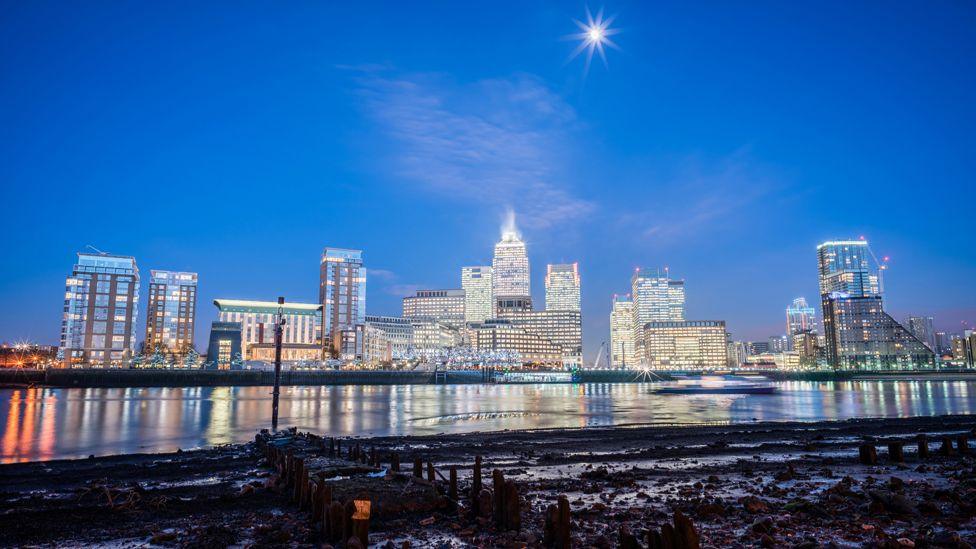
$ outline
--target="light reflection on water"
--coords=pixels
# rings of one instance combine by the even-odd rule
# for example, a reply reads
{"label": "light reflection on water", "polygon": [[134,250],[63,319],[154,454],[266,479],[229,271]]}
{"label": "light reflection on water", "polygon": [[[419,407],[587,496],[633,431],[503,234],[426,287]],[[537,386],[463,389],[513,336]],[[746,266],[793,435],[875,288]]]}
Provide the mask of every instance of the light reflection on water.
{"label": "light reflection on water", "polygon": [[[973,413],[976,408],[976,381],[867,381],[859,382],[783,382],[778,395],[651,395],[651,384],[430,385],[283,387],[279,424],[325,434],[348,436],[423,434],[519,429],[600,426],[640,423],[684,423],[813,420]],[[270,422],[270,387],[194,387],[190,388],[0,389],[0,463],[138,452],[154,452],[246,441]]]}

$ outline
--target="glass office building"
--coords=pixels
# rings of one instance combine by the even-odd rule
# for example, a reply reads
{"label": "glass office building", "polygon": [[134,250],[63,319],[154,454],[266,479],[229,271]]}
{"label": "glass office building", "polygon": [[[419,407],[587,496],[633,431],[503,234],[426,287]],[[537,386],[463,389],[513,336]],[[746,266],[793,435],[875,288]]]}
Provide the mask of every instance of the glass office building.
{"label": "glass office building", "polygon": [[355,326],[364,322],[366,310],[366,270],[363,264],[362,250],[335,248],[325,248],[321,254],[319,300],[322,307],[323,323],[323,332],[322,343],[326,356],[336,358],[340,355],[342,345],[340,331],[355,331]]}
{"label": "glass office building", "polygon": [[503,234],[502,240],[495,245],[492,268],[493,292],[495,300],[502,297],[515,297],[530,296],[530,274],[529,263],[525,244],[516,232],[508,231]]}
{"label": "glass office building", "polygon": [[645,360],[648,368],[656,370],[698,371],[703,370],[720,370],[728,365],[728,351],[726,325],[724,321],[666,321],[664,322],[650,322],[645,325],[643,332],[645,343]]}
{"label": "glass office building", "polygon": [[465,321],[465,304],[466,294],[463,289],[445,289],[441,290],[417,290],[414,296],[403,297],[402,304],[403,317],[409,319],[423,319],[434,320],[458,329],[463,328]]}
{"label": "glass office building", "polygon": [[198,277],[197,273],[151,270],[145,340],[147,352],[158,350],[183,356],[194,346],[194,335]]}
{"label": "glass office building", "polygon": [[635,352],[633,320],[633,302],[628,294],[613,297],[610,321],[610,347],[611,367],[616,368],[636,368],[640,365]]}
{"label": "glass office building", "polygon": [[581,311],[581,303],[580,278],[577,263],[570,264],[548,264],[545,282],[546,293],[545,298],[545,310],[558,310]]}
{"label": "glass office building", "polygon": [[96,367],[123,367],[135,352],[139,290],[139,272],[134,258],[100,253],[78,253],[78,258],[71,275],[67,277],[62,322],[59,356],[65,366],[82,365]]}
{"label": "glass office building", "polygon": [[683,280],[672,280],[667,269],[663,274],[658,270],[638,269],[634,272],[631,283],[631,294],[633,302],[633,327],[637,358],[642,361],[645,355],[643,351],[644,338],[643,333],[643,327],[650,322],[658,322],[671,321],[679,322],[685,320],[685,289]]}
{"label": "glass office building", "polygon": [[462,268],[461,277],[461,285],[465,295],[464,311],[465,315],[465,322],[481,322],[495,316],[493,286],[492,266],[471,266]]}

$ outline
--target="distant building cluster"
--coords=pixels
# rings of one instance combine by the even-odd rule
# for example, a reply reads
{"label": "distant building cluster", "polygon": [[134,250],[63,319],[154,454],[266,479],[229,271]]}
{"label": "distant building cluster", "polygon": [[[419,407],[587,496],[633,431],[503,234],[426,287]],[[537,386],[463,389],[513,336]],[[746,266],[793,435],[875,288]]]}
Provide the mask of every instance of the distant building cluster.
{"label": "distant building cluster", "polygon": [[[501,366],[506,367],[582,368],[581,282],[578,262],[546,265],[544,306],[536,309],[531,292],[530,264],[525,243],[511,221],[495,246],[491,265],[461,266],[459,288],[420,289],[402,299],[401,316],[367,315],[366,270],[361,250],[326,247],[320,257],[318,303],[215,299],[218,319],[212,325],[205,356],[198,355],[194,342],[198,287],[198,273],[162,270],[150,270],[147,314],[139,346],[140,273],[134,258],[97,252],[80,254],[66,282],[60,347],[4,346],[0,351],[4,366],[58,363],[63,366],[122,367],[201,367],[219,369],[268,368],[275,361],[277,329],[281,332],[281,360],[291,368],[318,368],[352,364],[369,368],[437,363],[455,367]],[[621,369],[683,371],[735,369],[860,369],[871,370],[929,368],[947,364],[976,367],[976,334],[971,329],[955,335],[935,330],[932,316],[910,316],[901,324],[885,312],[883,294],[884,264],[878,263],[864,239],[823,242],[817,248],[821,319],[804,297],[798,297],[786,308],[785,332],[761,341],[733,341],[724,320],[697,320],[686,318],[685,280],[672,277],[670,269],[634,269],[628,294],[615,295],[611,301],[609,342],[599,350],[594,366]]]}

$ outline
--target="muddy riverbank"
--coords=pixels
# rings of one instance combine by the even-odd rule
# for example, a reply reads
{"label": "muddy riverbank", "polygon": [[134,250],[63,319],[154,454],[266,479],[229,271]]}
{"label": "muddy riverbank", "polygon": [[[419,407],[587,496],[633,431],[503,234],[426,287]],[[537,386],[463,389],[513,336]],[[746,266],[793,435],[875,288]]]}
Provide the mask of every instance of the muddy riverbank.
{"label": "muddy riverbank", "polygon": [[[0,545],[226,546],[318,545],[322,540],[327,513],[316,505],[327,487],[331,500],[343,506],[355,500],[370,501],[369,546],[437,546],[536,547],[553,538],[545,527],[548,508],[566,495],[572,547],[617,547],[633,538],[642,544],[679,512],[690,520],[702,547],[912,547],[968,547],[976,534],[976,443],[959,446],[959,436],[971,437],[976,421],[972,416],[939,417],[811,423],[762,423],[743,425],[569,429],[337,440],[284,432],[257,442],[186,452],[0,465]],[[489,492],[495,468],[517,492],[507,520],[492,515],[492,493],[475,514],[476,498],[470,497],[475,456],[482,456],[482,485]],[[300,458],[314,485],[303,507],[295,500],[294,469],[277,469],[268,449]],[[871,466],[858,463],[858,448],[867,438],[878,444],[879,462]],[[913,444],[918,433],[930,435],[930,456],[920,460]],[[903,463],[887,460],[887,442],[905,441]],[[942,436],[952,437],[952,455],[940,454]],[[457,470],[457,498],[451,498],[450,468]],[[400,474],[390,471],[394,455],[400,460]],[[421,460],[421,478],[413,477],[415,459]],[[434,466],[434,482],[428,481],[428,462]]]}

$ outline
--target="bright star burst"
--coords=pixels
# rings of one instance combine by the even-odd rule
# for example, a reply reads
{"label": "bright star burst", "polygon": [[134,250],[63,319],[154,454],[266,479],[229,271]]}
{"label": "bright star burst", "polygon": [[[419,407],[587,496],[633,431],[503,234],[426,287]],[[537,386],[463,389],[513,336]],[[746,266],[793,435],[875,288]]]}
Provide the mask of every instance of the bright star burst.
{"label": "bright star burst", "polygon": [[587,7],[586,12],[586,23],[574,19],[575,23],[583,32],[571,35],[567,38],[582,40],[569,57],[570,61],[586,50],[585,72],[588,72],[594,52],[598,53],[606,68],[607,66],[606,47],[611,47],[615,49],[621,49],[608,37],[620,31],[609,27],[616,15],[604,19],[603,7],[597,13],[595,19]]}

